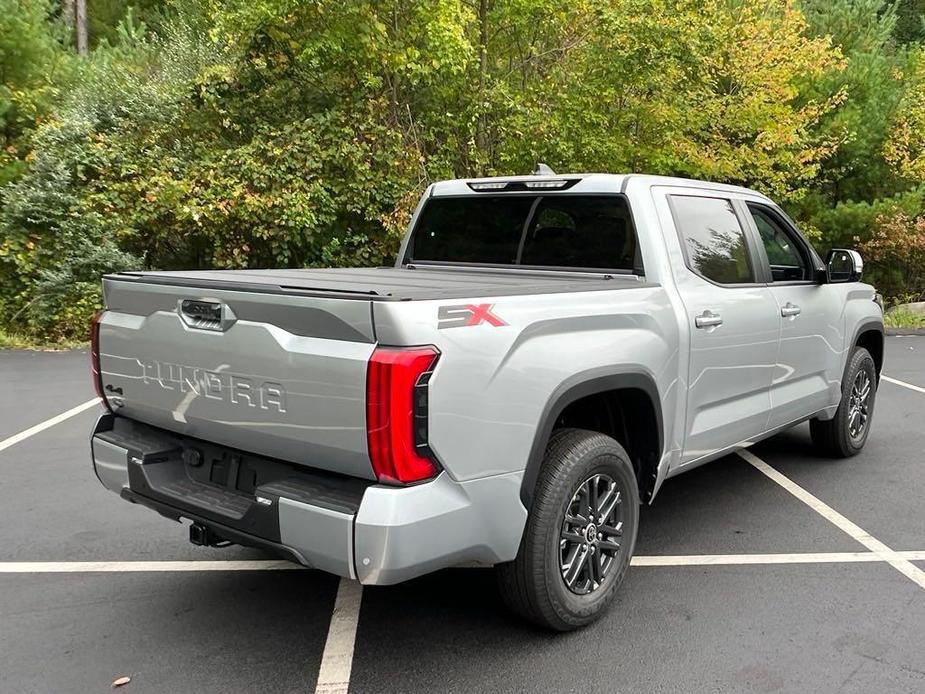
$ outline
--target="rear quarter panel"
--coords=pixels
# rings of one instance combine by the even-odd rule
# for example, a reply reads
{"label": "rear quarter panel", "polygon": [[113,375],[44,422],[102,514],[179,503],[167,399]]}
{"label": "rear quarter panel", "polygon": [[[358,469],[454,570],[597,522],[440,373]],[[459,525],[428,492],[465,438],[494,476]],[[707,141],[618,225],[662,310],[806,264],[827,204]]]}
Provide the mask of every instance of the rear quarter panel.
{"label": "rear quarter panel", "polygon": [[[664,290],[658,286],[636,284],[634,279],[614,279],[615,290],[560,294],[474,298],[463,303],[491,305],[491,312],[505,323],[497,326],[487,322],[465,327],[438,328],[440,306],[458,306],[460,301],[435,301],[374,304],[374,316],[378,342],[385,345],[436,345],[442,354],[429,385],[430,445],[450,476],[460,481],[524,470],[546,405],[560,386],[580,372],[613,373],[635,372],[648,375],[656,384],[664,413],[674,413],[678,397],[678,322]],[[665,432],[664,441],[673,440],[669,432]],[[667,427],[674,417],[663,417]]]}

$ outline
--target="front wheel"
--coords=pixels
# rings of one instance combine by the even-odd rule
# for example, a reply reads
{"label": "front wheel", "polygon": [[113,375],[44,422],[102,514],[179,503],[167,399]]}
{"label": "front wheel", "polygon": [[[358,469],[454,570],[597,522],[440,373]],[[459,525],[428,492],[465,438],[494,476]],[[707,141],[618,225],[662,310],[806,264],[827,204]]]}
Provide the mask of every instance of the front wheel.
{"label": "front wheel", "polygon": [[844,458],[856,455],[864,446],[868,437],[872,420],[877,390],[877,375],[875,362],[868,351],[862,347],[857,347],[850,357],[842,387],[842,396],[835,416],[828,421],[811,420],[810,428],[813,444],[820,452],[831,457]]}
{"label": "front wheel", "polygon": [[515,561],[497,566],[500,591],[507,604],[517,613],[540,626],[560,631],[566,631],[588,624],[600,616],[610,603],[628,568],[635,544],[639,515],[639,497],[636,477],[628,455],[615,440],[599,433],[576,429],[564,429],[555,433],[547,448],[528,521]]}

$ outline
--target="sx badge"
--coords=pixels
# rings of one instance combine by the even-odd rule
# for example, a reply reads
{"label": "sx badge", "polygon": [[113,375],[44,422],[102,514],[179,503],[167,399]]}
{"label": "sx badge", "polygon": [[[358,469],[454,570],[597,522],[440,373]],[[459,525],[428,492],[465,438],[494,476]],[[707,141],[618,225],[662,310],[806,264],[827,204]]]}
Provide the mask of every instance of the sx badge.
{"label": "sx badge", "polygon": [[494,327],[506,326],[506,322],[492,312],[493,304],[467,304],[463,305],[439,306],[438,311],[438,329],[478,326],[485,322]]}

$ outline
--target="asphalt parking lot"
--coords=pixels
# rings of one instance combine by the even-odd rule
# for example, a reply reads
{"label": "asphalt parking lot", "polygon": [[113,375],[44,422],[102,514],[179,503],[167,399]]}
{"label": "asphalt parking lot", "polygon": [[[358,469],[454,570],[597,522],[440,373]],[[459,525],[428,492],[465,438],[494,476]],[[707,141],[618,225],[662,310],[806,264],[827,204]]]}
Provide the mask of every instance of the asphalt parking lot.
{"label": "asphalt parking lot", "polygon": [[86,353],[0,352],[0,676],[0,692],[104,692],[119,675],[131,676],[126,692],[279,692],[342,691],[347,681],[351,692],[631,692],[925,692],[925,385],[925,337],[887,338],[886,379],[881,383],[871,438],[861,455],[843,462],[813,457],[805,424],[750,449],[754,456],[731,456],[667,482],[652,506],[643,509],[636,561],[608,616],[584,631],[552,636],[515,621],[501,606],[490,570],[451,569],[398,586],[363,588],[314,571],[291,569],[252,549],[200,549],[187,543],[187,528],[122,501],[101,487],[89,467],[88,433],[97,411],[95,404],[42,428],[36,426],[91,400]]}

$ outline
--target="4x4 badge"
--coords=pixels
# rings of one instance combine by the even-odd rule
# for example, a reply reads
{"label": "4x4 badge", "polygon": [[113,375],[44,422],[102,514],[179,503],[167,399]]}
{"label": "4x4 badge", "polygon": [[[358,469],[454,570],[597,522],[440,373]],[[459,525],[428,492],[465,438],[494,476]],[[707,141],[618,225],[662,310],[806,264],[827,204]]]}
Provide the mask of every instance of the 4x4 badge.
{"label": "4x4 badge", "polygon": [[498,327],[508,325],[505,321],[492,312],[493,304],[467,304],[461,305],[442,306],[438,307],[438,329],[475,326],[485,323]]}

